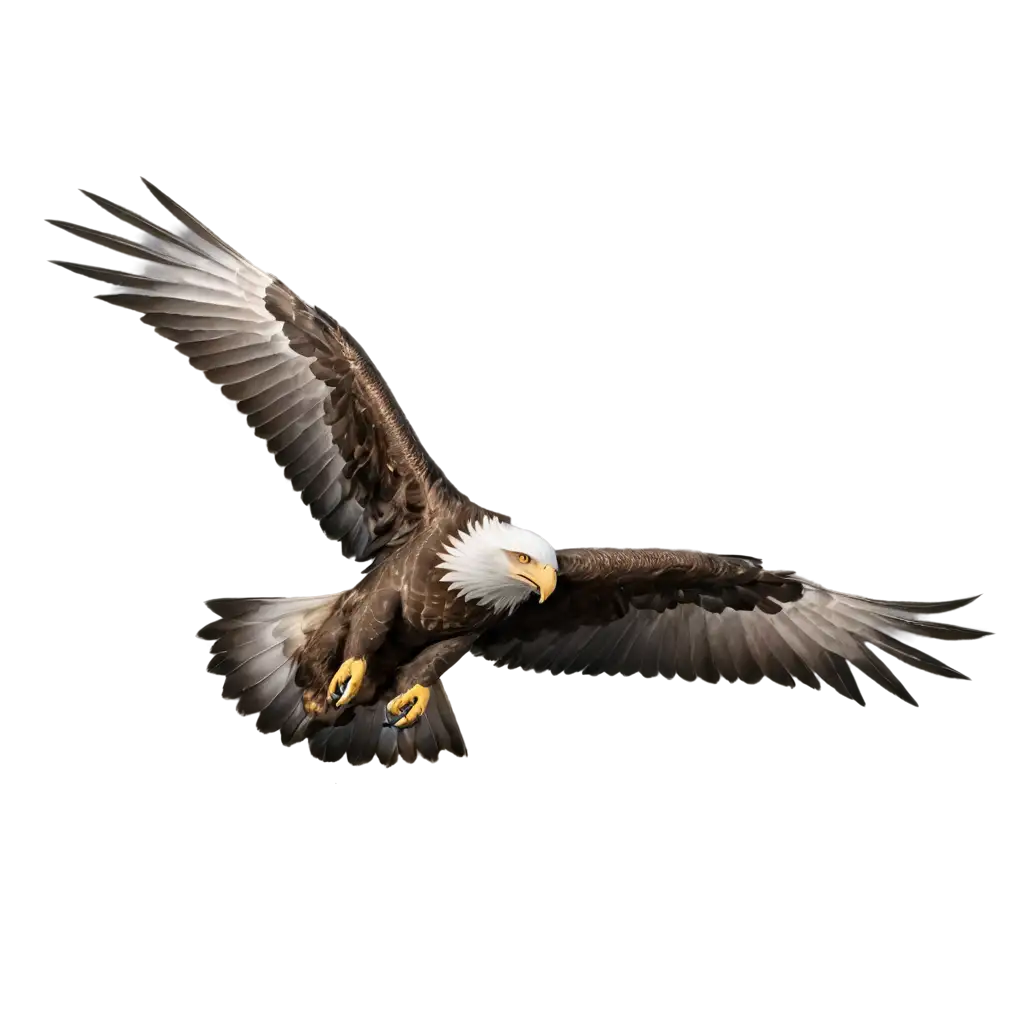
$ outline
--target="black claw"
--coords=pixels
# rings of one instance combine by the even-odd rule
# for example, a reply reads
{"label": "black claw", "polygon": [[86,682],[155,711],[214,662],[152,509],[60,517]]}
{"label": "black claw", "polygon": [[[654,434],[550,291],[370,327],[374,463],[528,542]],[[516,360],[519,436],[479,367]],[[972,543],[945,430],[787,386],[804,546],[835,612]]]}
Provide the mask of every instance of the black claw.
{"label": "black claw", "polygon": [[386,724],[389,726],[403,729],[410,728],[416,724],[415,721],[407,723],[403,725],[398,725],[402,718],[406,716],[412,709],[415,705],[416,701],[413,702],[396,714],[391,712],[386,709],[385,712]]}

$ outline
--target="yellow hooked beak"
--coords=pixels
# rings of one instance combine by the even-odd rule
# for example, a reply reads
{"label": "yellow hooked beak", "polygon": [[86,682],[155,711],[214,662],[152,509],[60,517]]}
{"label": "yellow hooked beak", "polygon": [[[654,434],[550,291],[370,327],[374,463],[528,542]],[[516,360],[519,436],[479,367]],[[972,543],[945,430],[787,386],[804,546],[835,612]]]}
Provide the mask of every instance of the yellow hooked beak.
{"label": "yellow hooked beak", "polygon": [[539,594],[539,600],[542,604],[555,589],[557,580],[557,572],[552,566],[533,561],[524,564],[514,563],[514,571],[516,576],[534,586]]}

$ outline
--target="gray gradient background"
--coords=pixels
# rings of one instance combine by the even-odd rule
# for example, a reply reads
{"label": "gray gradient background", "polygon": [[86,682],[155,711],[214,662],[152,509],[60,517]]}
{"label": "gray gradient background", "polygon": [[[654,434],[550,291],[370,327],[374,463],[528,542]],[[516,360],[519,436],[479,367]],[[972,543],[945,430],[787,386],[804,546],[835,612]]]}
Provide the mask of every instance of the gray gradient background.
{"label": "gray gradient background", "polygon": [[[331,586],[333,566],[253,449],[163,351],[127,324],[85,308],[81,289],[43,275],[38,214],[70,209],[69,183],[156,171],[171,177],[412,177],[923,178],[1005,179],[973,195],[1013,205],[1024,170],[1022,16],[1012,12],[334,13],[2,12],[0,28],[4,106],[2,217],[4,680],[0,718],[4,972],[0,1010],[17,1013],[441,1014],[445,1017],[494,1013],[831,1015],[915,1014],[975,1019],[1024,1009],[1018,973],[1024,851],[1020,787],[331,786],[213,708],[184,627],[210,587]],[[887,494],[890,514],[939,515],[944,472],[958,481],[959,507],[1019,517],[1021,445],[1007,433],[969,425],[930,442],[889,453],[882,441],[847,454],[863,481],[848,491],[822,458],[801,460],[779,437],[745,467],[738,439],[718,453],[750,477],[767,505],[766,466],[786,467],[790,484],[845,508],[863,494]],[[496,430],[481,420],[474,446],[415,405],[422,352],[477,352],[495,325],[438,325],[419,335],[368,313],[358,328],[453,467],[487,498],[595,495],[606,460],[573,448],[573,474],[537,440],[488,461]],[[888,326],[892,353],[927,345],[953,380],[971,365],[995,376],[1021,370],[1015,309],[988,307],[941,329]],[[765,320],[759,338],[792,353],[881,351],[880,330],[819,309],[829,327],[812,342]],[[631,325],[631,353],[716,352],[724,327]],[[528,367],[549,356],[570,367],[588,332],[553,323],[510,331]],[[1006,560],[1007,553],[920,549],[905,558],[939,566]],[[649,465],[630,457],[619,498],[651,481]],[[715,502],[737,498],[736,479],[708,473]],[[858,563],[856,553],[815,553],[826,564]],[[667,483],[661,510],[689,494]],[[684,442],[663,459],[702,457]],[[406,971],[410,987],[403,998],[391,986]],[[730,334],[737,353],[756,342]]]}

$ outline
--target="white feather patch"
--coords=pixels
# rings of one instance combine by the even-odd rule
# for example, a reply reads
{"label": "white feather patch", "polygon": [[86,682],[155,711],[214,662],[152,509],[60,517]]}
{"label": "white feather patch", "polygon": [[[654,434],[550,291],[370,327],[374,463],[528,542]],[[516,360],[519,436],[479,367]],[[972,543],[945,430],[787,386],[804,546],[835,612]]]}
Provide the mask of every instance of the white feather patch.
{"label": "white feather patch", "polygon": [[508,552],[524,553],[534,560],[557,569],[557,556],[550,544],[538,535],[492,517],[488,517],[469,526],[458,534],[449,537],[444,556],[437,568],[447,570],[442,579],[463,598],[488,606],[499,612],[510,612],[529,597],[534,588],[511,573]]}

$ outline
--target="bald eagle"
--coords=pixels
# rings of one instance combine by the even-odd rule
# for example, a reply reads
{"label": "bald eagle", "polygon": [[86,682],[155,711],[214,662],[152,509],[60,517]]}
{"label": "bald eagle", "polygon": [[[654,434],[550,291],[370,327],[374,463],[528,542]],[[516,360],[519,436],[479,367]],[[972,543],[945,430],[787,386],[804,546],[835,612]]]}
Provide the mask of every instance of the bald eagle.
{"label": "bald eagle", "polygon": [[965,676],[892,635],[897,632],[953,640],[986,635],[979,631],[921,618],[964,606],[974,598],[928,603],[872,600],[830,590],[789,571],[767,571],[755,557],[660,549],[555,549],[541,537],[474,503],[451,483],[424,449],[382,377],[358,342],[325,311],[307,304],[278,278],[265,274],[156,187],[144,184],[178,223],[173,232],[87,191],[99,207],[143,234],[139,241],[57,220],[50,224],[144,263],[138,273],[54,260],[68,270],[119,288],[98,298],[138,312],[232,400],[267,446],[323,531],[349,558],[370,563],[357,587],[319,597],[218,599],[207,603],[217,618],[198,633],[213,644],[209,671],[225,677],[223,693],[265,733],[278,732],[286,746],[307,739],[312,755],[325,761],[436,760],[442,749],[463,757],[467,748],[441,681],[444,673],[469,652],[506,667],[561,673],[610,674],[759,681],[819,688],[822,681],[852,701],[864,702],[850,665],[905,702],[917,703],[872,647],[930,673],[959,679]]}

